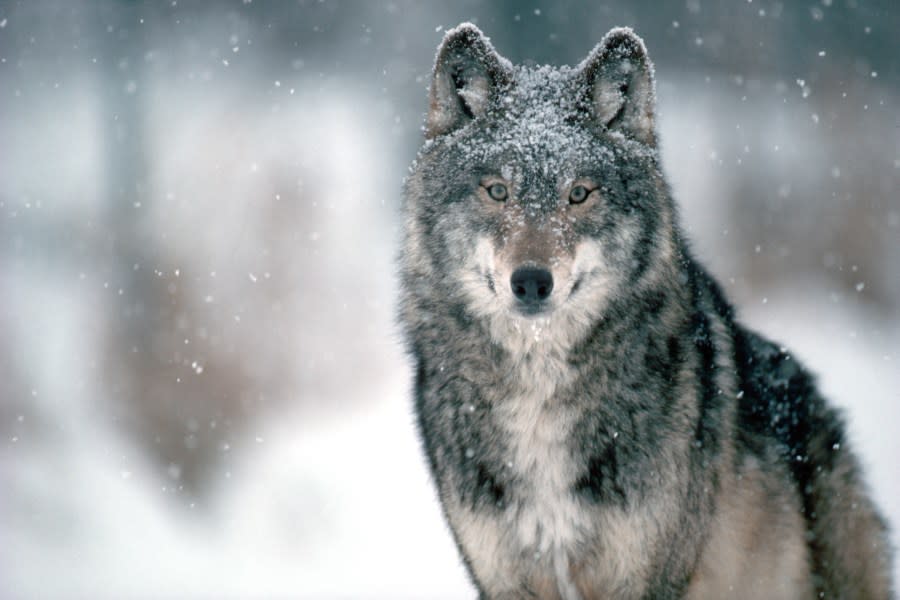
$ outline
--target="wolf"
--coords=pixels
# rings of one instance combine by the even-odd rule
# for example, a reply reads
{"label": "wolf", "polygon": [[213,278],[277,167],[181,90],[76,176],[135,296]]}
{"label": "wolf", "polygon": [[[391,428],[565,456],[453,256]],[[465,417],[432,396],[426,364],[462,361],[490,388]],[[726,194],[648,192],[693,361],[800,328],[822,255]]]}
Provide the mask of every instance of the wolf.
{"label": "wolf", "polygon": [[423,447],[447,522],[481,599],[781,598],[890,598],[890,552],[885,525],[868,493],[858,461],[847,444],[841,415],[823,400],[812,377],[791,352],[742,326],[718,284],[690,254],[660,162],[655,125],[654,69],[642,40],[628,28],[613,28],[578,67],[513,67],[474,25],[463,24],[447,32],[437,52],[429,95],[425,140],[404,185],[400,317],[414,369],[415,411]]}

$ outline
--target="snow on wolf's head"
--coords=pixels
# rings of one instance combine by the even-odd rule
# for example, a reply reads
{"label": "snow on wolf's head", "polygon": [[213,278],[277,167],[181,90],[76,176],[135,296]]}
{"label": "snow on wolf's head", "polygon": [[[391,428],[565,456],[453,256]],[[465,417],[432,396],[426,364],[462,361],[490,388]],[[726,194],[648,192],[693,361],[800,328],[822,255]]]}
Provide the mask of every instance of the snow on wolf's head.
{"label": "snow on wolf's head", "polygon": [[406,244],[403,267],[408,300],[428,300],[417,306],[445,307],[486,323],[493,339],[513,350],[526,350],[542,340],[566,349],[579,340],[613,303],[661,278],[659,265],[673,262],[673,210],[658,163],[654,119],[655,101],[653,69],[642,40],[629,29],[613,28],[578,67],[516,67],[500,55],[475,25],[463,24],[447,32],[437,52],[431,87],[425,144],[413,166],[406,188]]}

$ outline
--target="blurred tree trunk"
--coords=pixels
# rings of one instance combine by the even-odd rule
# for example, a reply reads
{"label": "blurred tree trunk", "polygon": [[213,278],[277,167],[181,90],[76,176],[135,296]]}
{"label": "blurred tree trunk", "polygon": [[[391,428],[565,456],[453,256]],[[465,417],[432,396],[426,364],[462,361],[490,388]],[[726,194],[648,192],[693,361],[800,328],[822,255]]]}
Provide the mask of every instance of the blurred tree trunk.
{"label": "blurred tree trunk", "polygon": [[158,240],[165,239],[165,233],[153,232],[146,222],[153,201],[152,163],[146,133],[148,114],[145,95],[147,68],[145,55],[152,45],[153,22],[162,17],[158,6],[122,1],[103,5],[97,22],[102,64],[100,90],[106,174],[105,218],[101,224],[101,256],[97,256],[110,287],[108,306],[104,310],[107,340],[101,385],[108,386],[103,395],[108,401],[109,416],[148,450],[170,482],[169,488],[192,497],[200,491],[207,463],[215,453],[214,444],[200,442],[201,417],[192,410],[205,397],[204,390],[182,387],[184,356],[178,352],[175,323],[184,294],[163,248],[156,247]]}

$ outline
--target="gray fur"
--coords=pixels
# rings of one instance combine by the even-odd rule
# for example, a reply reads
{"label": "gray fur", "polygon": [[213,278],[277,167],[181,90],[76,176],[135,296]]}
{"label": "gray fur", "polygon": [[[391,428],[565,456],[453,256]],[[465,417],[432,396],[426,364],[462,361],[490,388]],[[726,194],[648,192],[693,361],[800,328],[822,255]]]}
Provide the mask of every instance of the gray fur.
{"label": "gray fur", "polygon": [[[448,33],[437,53],[425,142],[406,184],[401,317],[416,370],[416,411],[426,453],[444,511],[469,572],[483,598],[888,598],[890,553],[883,522],[869,498],[856,459],[845,444],[841,417],[821,399],[805,369],[787,352],[742,327],[716,284],[691,256],[677,224],[676,210],[660,167],[655,137],[653,68],[642,41],[628,29],[613,29],[579,67],[526,69],[508,64],[474,25],[464,24]],[[512,273],[523,265],[552,273],[553,291],[547,299],[526,311],[509,284]],[[570,203],[570,191],[581,184],[591,193],[584,202]],[[496,183],[509,193],[501,202],[489,194]]]}

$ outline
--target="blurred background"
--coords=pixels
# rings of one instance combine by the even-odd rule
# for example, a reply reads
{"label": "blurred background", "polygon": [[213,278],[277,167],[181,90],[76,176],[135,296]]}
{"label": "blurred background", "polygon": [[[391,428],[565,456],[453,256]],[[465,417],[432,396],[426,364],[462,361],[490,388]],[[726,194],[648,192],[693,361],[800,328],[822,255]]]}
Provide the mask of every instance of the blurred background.
{"label": "blurred background", "polygon": [[484,28],[500,52],[515,62],[577,64],[612,26],[629,25],[645,38],[656,67],[663,160],[697,253],[723,282],[745,321],[791,348],[819,377],[828,396],[847,411],[851,436],[900,544],[900,439],[895,432],[900,412],[900,9],[894,0],[519,2],[304,1],[146,2],[69,0],[0,1],[0,598],[139,597],[472,598],[421,460],[410,410],[410,374],[393,316],[400,185],[420,142],[432,57],[445,29],[467,19]]}

